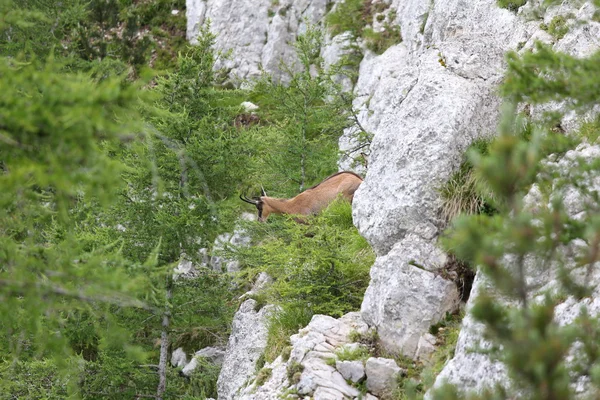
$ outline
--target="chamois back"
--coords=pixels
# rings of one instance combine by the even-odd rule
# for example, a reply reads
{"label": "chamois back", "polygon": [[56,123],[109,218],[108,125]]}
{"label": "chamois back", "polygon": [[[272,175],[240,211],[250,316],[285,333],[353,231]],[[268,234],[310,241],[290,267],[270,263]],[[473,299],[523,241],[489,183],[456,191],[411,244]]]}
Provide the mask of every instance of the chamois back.
{"label": "chamois back", "polygon": [[253,204],[257,207],[259,221],[265,221],[271,213],[282,214],[305,215],[316,214],[325,208],[341,194],[347,200],[352,202],[354,194],[363,180],[359,175],[349,171],[343,171],[331,175],[321,182],[302,192],[296,196],[290,199],[282,199],[265,196],[253,200],[240,196],[243,201]]}

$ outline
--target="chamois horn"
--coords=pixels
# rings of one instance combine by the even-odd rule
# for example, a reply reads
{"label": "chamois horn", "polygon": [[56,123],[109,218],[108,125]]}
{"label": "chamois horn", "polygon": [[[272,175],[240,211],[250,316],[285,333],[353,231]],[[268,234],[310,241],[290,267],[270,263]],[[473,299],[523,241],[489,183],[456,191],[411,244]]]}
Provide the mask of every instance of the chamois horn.
{"label": "chamois horn", "polygon": [[243,201],[256,206],[259,202],[257,200],[253,200],[249,199],[245,196],[241,194],[240,194],[239,198]]}

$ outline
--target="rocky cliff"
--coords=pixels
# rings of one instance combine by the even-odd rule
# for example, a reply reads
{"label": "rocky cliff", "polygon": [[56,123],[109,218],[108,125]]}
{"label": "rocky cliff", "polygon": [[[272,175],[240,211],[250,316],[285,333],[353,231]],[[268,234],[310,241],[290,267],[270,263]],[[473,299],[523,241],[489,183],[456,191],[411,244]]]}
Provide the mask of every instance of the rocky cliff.
{"label": "rocky cliff", "polygon": [[[437,244],[437,240],[445,225],[441,212],[441,201],[438,189],[460,165],[465,150],[475,139],[495,135],[501,103],[496,90],[503,77],[505,66],[504,55],[509,50],[530,51],[536,39],[551,44],[556,48],[577,55],[585,55],[600,47],[600,24],[593,22],[585,26],[575,23],[564,37],[557,39],[540,28],[540,21],[527,17],[533,6],[529,3],[515,12],[497,7],[496,0],[390,0],[386,12],[400,28],[403,40],[380,55],[372,53],[359,41],[364,53],[354,90],[359,121],[364,128],[374,134],[365,179],[355,197],[353,216],[356,225],[376,251],[377,259],[371,270],[371,282],[362,304],[361,317],[369,327],[376,328],[384,349],[416,358],[420,349],[427,341],[428,328],[459,305],[459,294],[455,284],[436,273],[448,260]],[[322,23],[324,15],[337,4],[326,0],[281,1],[261,0],[188,0],[188,37],[192,42],[197,25],[210,18],[213,31],[218,32],[217,46],[233,54],[224,64],[233,79],[256,77],[262,69],[279,76],[279,60],[290,61],[294,57],[290,44],[307,23]],[[478,327],[467,316],[455,359],[442,371],[442,377],[468,388],[476,388],[502,378],[502,366],[491,363],[482,356],[467,355],[468,344],[479,339]],[[548,9],[543,18],[548,24],[555,15],[573,14],[576,20],[590,20],[594,10],[590,3],[580,3]],[[334,44],[346,41],[346,37],[333,38],[323,52],[335,55]],[[341,148],[348,147],[352,140],[349,132],[340,142]],[[273,376],[285,381],[285,375],[272,365]],[[473,293],[484,289],[485,281],[478,279]],[[243,398],[252,398],[247,390]],[[345,396],[355,396],[338,389]]]}

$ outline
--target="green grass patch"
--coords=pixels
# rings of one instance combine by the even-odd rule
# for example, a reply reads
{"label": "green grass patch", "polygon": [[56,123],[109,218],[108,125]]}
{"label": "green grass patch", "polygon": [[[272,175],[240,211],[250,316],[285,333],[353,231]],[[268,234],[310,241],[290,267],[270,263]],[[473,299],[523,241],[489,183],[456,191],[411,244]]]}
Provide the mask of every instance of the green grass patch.
{"label": "green grass patch", "polygon": [[469,152],[477,152],[481,154],[487,154],[490,141],[483,139],[478,139],[470,146],[460,167],[442,187],[438,189],[443,201],[442,212],[442,216],[446,221],[450,221],[460,214],[493,214],[495,210],[492,204],[493,195],[490,189],[486,187],[474,170],[473,165],[468,156]]}
{"label": "green grass patch", "polygon": [[364,346],[358,346],[355,348],[344,346],[339,349],[335,353],[339,361],[348,361],[361,360],[366,361],[371,355],[368,348]]}
{"label": "green grass patch", "polygon": [[401,36],[400,26],[386,23],[382,31],[376,32],[370,28],[364,29],[363,36],[366,45],[369,49],[377,54],[381,54],[390,47],[403,41]]}

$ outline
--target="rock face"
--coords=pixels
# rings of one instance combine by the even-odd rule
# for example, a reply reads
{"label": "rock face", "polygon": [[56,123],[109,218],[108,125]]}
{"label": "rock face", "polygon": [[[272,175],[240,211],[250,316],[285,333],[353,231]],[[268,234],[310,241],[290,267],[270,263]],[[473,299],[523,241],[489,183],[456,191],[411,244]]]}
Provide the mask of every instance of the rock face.
{"label": "rock face", "polygon": [[388,254],[378,257],[371,270],[371,282],[365,294],[361,310],[364,319],[370,326],[376,326],[382,345],[386,350],[396,353],[401,352],[410,357],[415,357],[421,336],[428,334],[429,327],[439,321],[448,311],[452,311],[458,304],[458,292],[455,284],[432,272],[422,269],[424,265],[443,266],[446,256],[430,242],[409,235],[392,249]]}
{"label": "rock face", "polygon": [[357,383],[362,380],[365,376],[365,368],[362,361],[358,360],[359,361],[336,361],[336,368],[340,373],[344,379],[352,381],[353,383]]}
{"label": "rock face", "polygon": [[273,306],[268,305],[256,311],[257,301],[250,299],[242,303],[234,318],[232,325],[232,332],[227,347],[223,365],[217,383],[218,397],[222,400],[228,400],[233,399],[238,390],[255,371],[256,363],[266,347],[267,333],[267,320],[269,313],[273,310]]}
{"label": "rock face", "polygon": [[499,103],[495,90],[503,75],[503,58],[506,51],[513,48],[527,37],[526,25],[513,13],[497,7],[495,0],[476,0],[467,2],[458,0],[433,1],[393,1],[404,41],[379,56],[364,57],[357,84],[355,106],[361,110],[359,116],[362,125],[375,134],[371,145],[368,172],[354,199],[353,216],[361,234],[369,240],[378,256],[371,272],[371,282],[361,308],[365,321],[377,327],[386,349],[414,357],[422,336],[448,311],[458,305],[458,293],[451,283],[436,275],[434,271],[445,264],[445,256],[435,243],[445,224],[440,215],[442,204],[437,190],[460,165],[465,150],[476,138],[493,135],[498,117]]}
{"label": "rock face", "polygon": [[224,68],[232,80],[238,82],[242,80],[260,77],[261,69],[273,74],[276,79],[286,78],[280,67],[281,60],[289,65],[294,63],[297,59],[292,45],[298,34],[306,30],[306,23],[319,24],[325,14],[329,0],[281,0],[277,1],[265,0],[187,0],[187,39],[194,43],[200,26],[207,20],[211,20],[211,31],[217,33],[216,44],[217,49],[231,54],[216,65],[217,68]]}
{"label": "rock face", "polygon": [[[444,382],[453,383],[462,390],[480,391],[497,383],[510,388],[510,383],[503,364],[491,360],[485,355],[469,351],[475,347],[488,348],[489,344],[482,339],[483,326],[475,321],[468,313],[463,322],[454,358],[449,361],[437,378],[435,386],[439,386]],[[585,283],[594,289],[592,296],[579,301],[573,298],[568,298],[556,308],[554,319],[561,325],[570,324],[579,314],[584,305],[592,316],[600,315],[600,269],[596,265],[589,276],[580,276],[580,285],[586,279]],[[586,174],[579,177],[578,187],[571,186],[564,189],[563,194],[565,209],[572,218],[581,219],[586,218],[584,204],[597,201],[592,198],[600,192],[600,177],[596,174]],[[600,147],[583,144],[570,151],[558,160],[548,160],[545,165],[557,180],[568,178],[574,165],[591,163],[600,158]],[[539,293],[539,300],[543,302],[543,294],[557,285],[555,269],[540,269],[538,265],[544,265],[531,256],[524,260],[528,286],[536,289],[531,297],[535,300]],[[580,239],[576,239],[568,246],[558,249],[564,259],[575,264],[576,259],[590,250]],[[484,277],[478,275],[475,280],[467,312],[480,293],[493,294],[494,290]],[[542,199],[541,192],[534,184],[525,199],[526,206],[532,210],[541,205]],[[583,394],[586,389],[585,382],[578,382],[574,384],[577,394]],[[506,255],[503,262],[507,267],[515,264],[514,259]]]}

